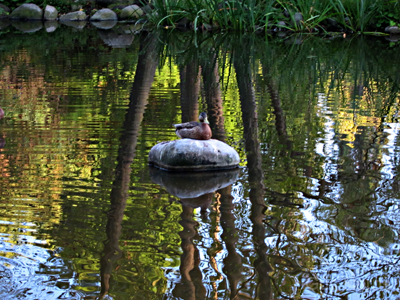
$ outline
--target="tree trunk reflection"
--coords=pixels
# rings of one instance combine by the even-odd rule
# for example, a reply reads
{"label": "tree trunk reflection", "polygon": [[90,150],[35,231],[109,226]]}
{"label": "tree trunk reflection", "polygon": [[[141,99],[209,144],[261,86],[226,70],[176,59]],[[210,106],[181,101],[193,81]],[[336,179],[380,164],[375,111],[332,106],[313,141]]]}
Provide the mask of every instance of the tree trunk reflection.
{"label": "tree trunk reflection", "polygon": [[188,122],[198,120],[199,113],[198,108],[198,102],[200,87],[200,73],[199,66],[196,60],[194,60],[186,65],[180,68],[180,81],[181,100],[182,118],[182,122]]}
{"label": "tree trunk reflection", "polygon": [[110,288],[110,278],[115,262],[122,257],[122,252],[119,246],[119,238],[121,234],[122,224],[130,184],[131,165],[133,161],[138,136],[146,105],[158,62],[157,40],[150,34],[141,46],[134,80],[130,97],[129,105],[123,125],[124,130],[120,139],[120,144],[115,172],[115,178],[110,196],[111,205],[108,214],[108,219],[106,227],[107,239],[104,248],[104,254],[101,259],[101,293],[100,298],[107,294]]}
{"label": "tree trunk reflection", "polygon": [[245,147],[247,155],[247,164],[249,175],[249,179],[250,191],[249,196],[252,204],[251,215],[251,220],[253,224],[253,232],[254,246],[258,256],[255,262],[255,268],[258,274],[257,295],[258,299],[272,299],[272,290],[271,279],[269,275],[272,269],[268,261],[267,251],[267,247],[264,241],[266,233],[264,222],[264,190],[262,164],[260,143],[258,139],[258,127],[257,108],[250,65],[250,54],[245,46],[234,53],[234,64],[237,80],[241,105],[245,143]]}

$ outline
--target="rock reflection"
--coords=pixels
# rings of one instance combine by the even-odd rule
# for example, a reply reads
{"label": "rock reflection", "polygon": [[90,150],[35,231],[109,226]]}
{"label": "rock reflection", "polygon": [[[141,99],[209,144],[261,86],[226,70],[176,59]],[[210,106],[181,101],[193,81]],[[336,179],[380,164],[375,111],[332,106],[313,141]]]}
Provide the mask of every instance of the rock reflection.
{"label": "rock reflection", "polygon": [[101,39],[102,39],[104,43],[111,47],[116,48],[123,48],[127,47],[131,45],[133,41],[135,36],[132,34],[118,34],[116,31],[112,30],[98,30],[98,34]]}
{"label": "rock reflection", "polygon": [[27,33],[32,33],[38,31],[43,28],[43,24],[42,21],[12,21],[12,25],[17,29],[22,32]]}
{"label": "rock reflection", "polygon": [[[174,173],[161,170],[153,167],[149,167],[150,171],[150,175],[153,182],[158,184],[165,188],[170,194],[182,199],[193,199],[226,187],[232,184],[238,179],[239,173],[239,169],[215,172],[195,172],[191,173],[187,172],[181,173]],[[199,205],[194,207],[200,207]]]}

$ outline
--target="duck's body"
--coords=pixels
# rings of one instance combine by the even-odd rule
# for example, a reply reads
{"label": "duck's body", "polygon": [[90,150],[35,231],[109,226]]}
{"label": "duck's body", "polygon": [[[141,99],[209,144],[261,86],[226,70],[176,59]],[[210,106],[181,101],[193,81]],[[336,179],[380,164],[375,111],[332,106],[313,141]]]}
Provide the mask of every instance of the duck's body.
{"label": "duck's body", "polygon": [[195,121],[184,123],[178,124],[174,124],[176,131],[177,136],[181,138],[186,138],[202,140],[208,140],[210,139],[212,135],[211,128],[209,127],[209,123],[207,119],[207,114],[204,112],[202,112],[199,117],[199,122],[195,122]]}

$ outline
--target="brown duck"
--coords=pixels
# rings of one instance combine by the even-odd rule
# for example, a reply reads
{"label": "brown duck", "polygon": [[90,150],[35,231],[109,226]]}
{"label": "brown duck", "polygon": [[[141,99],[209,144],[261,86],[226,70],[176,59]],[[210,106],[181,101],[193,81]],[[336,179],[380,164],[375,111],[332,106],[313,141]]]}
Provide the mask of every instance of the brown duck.
{"label": "brown duck", "polygon": [[212,137],[212,132],[209,126],[209,123],[207,118],[207,114],[205,112],[201,112],[199,116],[199,122],[195,122],[195,121],[184,123],[178,124],[174,124],[176,131],[177,136],[181,138],[187,138],[201,140],[208,140]]}

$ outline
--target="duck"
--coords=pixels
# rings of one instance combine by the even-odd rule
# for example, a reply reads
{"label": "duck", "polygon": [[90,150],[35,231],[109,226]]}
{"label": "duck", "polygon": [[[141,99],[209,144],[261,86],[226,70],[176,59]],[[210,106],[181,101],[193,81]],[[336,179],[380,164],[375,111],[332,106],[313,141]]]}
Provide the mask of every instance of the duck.
{"label": "duck", "polygon": [[176,135],[180,138],[186,138],[200,140],[207,140],[211,139],[212,135],[212,132],[207,118],[207,114],[205,112],[201,112],[199,116],[199,122],[194,121],[178,124],[173,124],[176,130]]}

